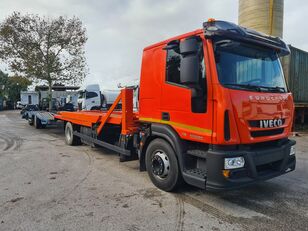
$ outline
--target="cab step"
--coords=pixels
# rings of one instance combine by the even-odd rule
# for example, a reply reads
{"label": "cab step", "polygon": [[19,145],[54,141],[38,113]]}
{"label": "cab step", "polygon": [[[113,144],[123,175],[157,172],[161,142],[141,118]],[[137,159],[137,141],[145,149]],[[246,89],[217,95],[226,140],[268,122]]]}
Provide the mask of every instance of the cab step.
{"label": "cab step", "polygon": [[185,182],[189,184],[200,188],[205,189],[206,183],[207,173],[206,175],[206,170],[201,169],[197,168],[193,168],[195,169],[188,169],[184,170],[183,174],[182,174],[185,181]]}

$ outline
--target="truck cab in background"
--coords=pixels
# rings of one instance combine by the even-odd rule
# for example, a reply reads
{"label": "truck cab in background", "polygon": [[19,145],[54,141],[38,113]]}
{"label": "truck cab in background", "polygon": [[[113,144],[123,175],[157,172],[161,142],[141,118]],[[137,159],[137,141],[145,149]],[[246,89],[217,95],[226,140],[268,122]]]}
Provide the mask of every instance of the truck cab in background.
{"label": "truck cab in background", "polygon": [[78,109],[81,110],[93,110],[108,109],[113,103],[116,99],[120,91],[118,90],[102,90],[101,92],[99,85],[97,84],[93,84],[91,85],[87,85],[85,90],[84,91],[80,91],[80,93],[78,101]]}
{"label": "truck cab in background", "polygon": [[80,94],[78,100],[78,109],[81,110],[98,110],[102,107],[102,103],[101,94],[100,88],[98,84],[94,84],[90,85],[87,85],[84,91],[80,91]]}

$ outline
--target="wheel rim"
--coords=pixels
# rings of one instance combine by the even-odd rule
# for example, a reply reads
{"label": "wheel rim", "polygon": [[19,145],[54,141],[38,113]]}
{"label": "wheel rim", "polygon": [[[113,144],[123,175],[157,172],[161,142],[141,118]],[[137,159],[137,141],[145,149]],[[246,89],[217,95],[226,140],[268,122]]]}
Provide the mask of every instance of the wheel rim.
{"label": "wheel rim", "polygon": [[152,171],[155,177],[160,178],[158,179],[163,179],[167,177],[169,173],[170,167],[169,159],[167,155],[163,152],[161,151],[159,151],[155,153],[152,159]]}

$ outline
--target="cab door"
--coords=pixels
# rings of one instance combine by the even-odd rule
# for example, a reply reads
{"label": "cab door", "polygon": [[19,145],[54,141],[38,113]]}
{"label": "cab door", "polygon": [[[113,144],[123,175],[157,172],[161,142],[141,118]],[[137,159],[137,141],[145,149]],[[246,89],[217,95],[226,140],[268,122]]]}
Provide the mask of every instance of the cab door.
{"label": "cab door", "polygon": [[166,50],[165,71],[165,78],[162,84],[162,94],[160,107],[161,111],[161,120],[165,123],[173,127],[183,139],[207,143],[211,143],[212,129],[212,104],[211,97],[212,91],[211,86],[209,66],[205,44],[204,40],[199,36],[195,36],[177,41],[171,41],[164,49]]}
{"label": "cab door", "polygon": [[87,110],[92,110],[92,108],[95,108],[100,107],[101,101],[100,97],[100,93],[99,92],[91,91],[86,91],[85,98],[85,105]]}

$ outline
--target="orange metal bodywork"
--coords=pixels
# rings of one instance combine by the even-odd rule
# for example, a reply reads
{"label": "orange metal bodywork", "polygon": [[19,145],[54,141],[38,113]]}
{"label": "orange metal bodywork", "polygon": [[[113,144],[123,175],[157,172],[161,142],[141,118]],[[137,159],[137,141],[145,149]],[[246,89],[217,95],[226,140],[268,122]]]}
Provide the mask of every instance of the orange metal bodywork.
{"label": "orange metal bodywork", "polygon": [[[219,82],[218,78],[212,41],[205,38],[202,30],[198,30],[193,32],[179,36],[151,46],[144,49],[142,64],[140,86],[140,99],[139,97],[140,111],[139,116],[141,122],[149,122],[164,123],[173,127],[182,139],[204,143],[213,144],[229,145],[238,144],[246,144],[274,140],[288,137],[291,131],[294,107],[291,93],[263,93],[239,90],[234,90],[223,87]],[[206,113],[191,113],[191,90],[187,88],[165,82],[166,70],[166,52],[163,48],[169,41],[176,40],[181,40],[193,35],[200,36],[203,42],[203,46],[206,70],[207,98],[207,109]],[[250,135],[250,131],[260,130],[260,128],[253,128],[249,126],[248,120],[257,120],[276,119],[281,118],[286,120],[283,133],[278,135],[254,138]],[[229,111],[230,125],[230,138],[227,142],[224,138],[224,114],[227,109]],[[162,112],[166,112],[170,113],[170,121],[168,122],[161,120]]]}
{"label": "orange metal bodywork", "polygon": [[[121,134],[125,135],[133,133],[137,129],[138,119],[138,112],[133,112],[133,89],[123,89],[111,107],[108,111],[88,111],[68,112],[64,111],[60,112],[53,117],[56,119],[61,120],[72,123],[78,125],[92,128],[94,125],[98,125],[96,129],[97,134],[100,134],[103,128],[106,123],[117,125],[121,125]],[[115,109],[120,100],[122,101],[122,111],[115,111]]]}
{"label": "orange metal bodywork", "polygon": [[[97,133],[99,134],[106,123],[122,125],[122,134],[130,134],[137,130],[140,124],[157,123],[167,124],[173,128],[183,140],[193,141],[210,144],[232,145],[237,144],[246,144],[274,140],[288,137],[291,131],[294,107],[291,93],[266,93],[238,90],[234,90],[223,87],[219,82],[217,73],[212,41],[204,37],[203,30],[198,30],[175,37],[145,48],[143,53],[140,82],[139,108],[139,112],[133,112],[133,89],[123,89],[116,101],[109,111],[104,112],[100,111],[60,112],[55,118],[83,126],[90,127],[97,124]],[[206,113],[192,113],[191,108],[191,89],[171,84],[165,81],[166,71],[166,52],[163,48],[169,42],[173,40],[181,40],[191,36],[199,36],[203,43],[203,47],[206,70],[207,101],[207,109]],[[274,119],[277,118],[285,118],[284,131],[282,134],[270,136],[253,138],[249,132],[259,130],[261,129],[249,127],[248,120],[259,120]],[[230,127],[230,138],[227,142],[224,137],[224,114],[227,109],[229,111]],[[162,113],[167,111],[170,115],[170,121],[166,121],[162,120]],[[114,111],[115,105],[122,99],[122,111]]]}

